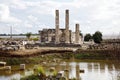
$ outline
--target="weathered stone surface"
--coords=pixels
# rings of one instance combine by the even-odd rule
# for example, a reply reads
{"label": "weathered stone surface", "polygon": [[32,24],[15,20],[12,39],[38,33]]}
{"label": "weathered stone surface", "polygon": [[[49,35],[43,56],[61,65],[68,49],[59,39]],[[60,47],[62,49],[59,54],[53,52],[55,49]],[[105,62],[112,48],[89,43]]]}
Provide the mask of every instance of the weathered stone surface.
{"label": "weathered stone surface", "polygon": [[79,44],[80,42],[80,33],[79,28],[79,24],[76,24],[76,29],[75,36],[75,40],[76,42],[74,43]]}
{"label": "weathered stone surface", "polygon": [[56,10],[56,14],[55,21],[56,25],[55,23],[56,28],[55,33],[55,42],[56,44],[59,43],[59,10]]}
{"label": "weathered stone surface", "polygon": [[20,70],[25,70],[25,64],[20,64]]}
{"label": "weathered stone surface", "polygon": [[[80,36],[79,25],[77,24],[78,27],[77,28],[75,34],[78,34],[76,35],[74,35],[72,34],[72,30],[69,30],[69,10],[65,10],[65,29],[63,29],[59,28],[59,10],[56,10],[55,13],[55,29],[44,29],[41,31],[39,31],[40,37],[40,42],[47,43],[53,43],[57,44],[61,43],[62,44],[71,44],[72,43],[73,44],[78,43],[79,45],[80,41],[81,40],[83,39],[78,39],[79,38],[83,38],[81,37]],[[76,41],[77,40],[76,42],[75,40],[75,36],[77,36],[76,39],[77,37]],[[74,38],[72,38],[73,36],[74,36]]]}
{"label": "weathered stone surface", "polygon": [[5,66],[5,70],[11,70],[11,66]]}
{"label": "weathered stone surface", "polygon": [[66,15],[65,18],[65,28],[66,30],[65,35],[65,39],[66,39],[65,43],[70,43],[69,36],[70,36],[69,33],[69,10],[66,10],[65,15]]}

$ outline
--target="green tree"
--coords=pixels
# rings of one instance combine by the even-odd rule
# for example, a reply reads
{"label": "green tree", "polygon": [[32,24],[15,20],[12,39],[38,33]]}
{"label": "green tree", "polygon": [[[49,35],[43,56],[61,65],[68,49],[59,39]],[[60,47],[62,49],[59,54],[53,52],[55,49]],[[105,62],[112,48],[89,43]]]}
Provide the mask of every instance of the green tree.
{"label": "green tree", "polygon": [[101,43],[102,39],[102,33],[100,31],[96,31],[93,35],[93,39],[95,43]]}
{"label": "green tree", "polygon": [[30,32],[26,33],[26,36],[29,40],[30,38],[32,34],[33,33]]}
{"label": "green tree", "polygon": [[91,38],[92,40],[92,38],[91,34],[86,34],[84,37],[84,41],[89,41]]}

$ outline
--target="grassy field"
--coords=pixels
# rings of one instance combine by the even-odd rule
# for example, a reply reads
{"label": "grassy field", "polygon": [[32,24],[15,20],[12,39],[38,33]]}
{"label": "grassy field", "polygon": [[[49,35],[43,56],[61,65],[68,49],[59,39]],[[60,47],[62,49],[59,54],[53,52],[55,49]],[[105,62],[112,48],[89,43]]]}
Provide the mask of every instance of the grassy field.
{"label": "grassy field", "polygon": [[90,59],[103,60],[112,60],[110,59],[116,60],[114,59],[120,60],[120,50],[78,50],[75,55],[75,58],[78,59]]}
{"label": "grassy field", "polygon": [[34,56],[43,54],[54,53],[61,53],[68,52],[72,52],[72,50],[68,48],[68,49],[60,47],[40,47],[42,48],[32,49],[26,49],[14,51],[0,51],[0,57],[23,57]]}
{"label": "grassy field", "polygon": [[[16,52],[19,54],[12,53],[8,54],[10,53],[5,54],[7,53],[0,54],[0,61],[8,62],[6,63],[9,65],[18,65],[22,63],[29,64],[36,64],[46,61],[44,62],[53,61],[53,59],[65,59],[69,60],[73,58],[74,57],[75,59],[82,60],[116,60],[114,59],[120,60],[120,51],[118,50],[119,51],[115,50],[117,51],[109,50],[77,50],[77,51],[73,53],[72,51],[66,51],[61,49],[57,50],[52,49],[49,51],[50,50],[46,50],[45,49],[45,48],[41,50],[26,50],[23,52],[21,51],[20,53]],[[45,50],[44,52],[41,51],[44,50]]]}

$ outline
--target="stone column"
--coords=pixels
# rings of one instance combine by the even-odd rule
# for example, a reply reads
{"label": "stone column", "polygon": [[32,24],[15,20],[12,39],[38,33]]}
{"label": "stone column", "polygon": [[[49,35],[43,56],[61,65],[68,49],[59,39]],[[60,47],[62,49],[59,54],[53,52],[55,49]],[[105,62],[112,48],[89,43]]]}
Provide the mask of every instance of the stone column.
{"label": "stone column", "polygon": [[50,43],[52,40],[51,35],[48,35],[48,42]]}
{"label": "stone column", "polygon": [[65,30],[66,28],[65,35],[65,43],[70,43],[69,32],[69,10],[66,10],[65,15]]}
{"label": "stone column", "polygon": [[78,44],[80,43],[80,33],[79,28],[79,24],[76,24],[76,28],[75,35],[75,43]]}
{"label": "stone column", "polygon": [[76,80],[81,80],[80,77],[80,71],[78,63],[76,66]]}
{"label": "stone column", "polygon": [[39,31],[39,41],[41,44],[41,31]]}
{"label": "stone column", "polygon": [[56,28],[55,33],[55,43],[58,44],[59,42],[59,10],[56,10],[55,13],[56,14],[55,19],[55,24]]}

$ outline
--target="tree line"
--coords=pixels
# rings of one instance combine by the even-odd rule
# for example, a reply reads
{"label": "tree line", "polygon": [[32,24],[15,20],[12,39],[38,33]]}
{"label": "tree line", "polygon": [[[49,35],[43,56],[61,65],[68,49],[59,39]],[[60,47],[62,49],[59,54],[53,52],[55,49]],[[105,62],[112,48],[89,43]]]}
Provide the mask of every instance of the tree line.
{"label": "tree line", "polygon": [[84,36],[84,41],[90,41],[92,39],[95,41],[93,42],[100,44],[103,39],[102,38],[103,35],[102,34],[100,31],[97,31],[92,35],[89,33]]}

